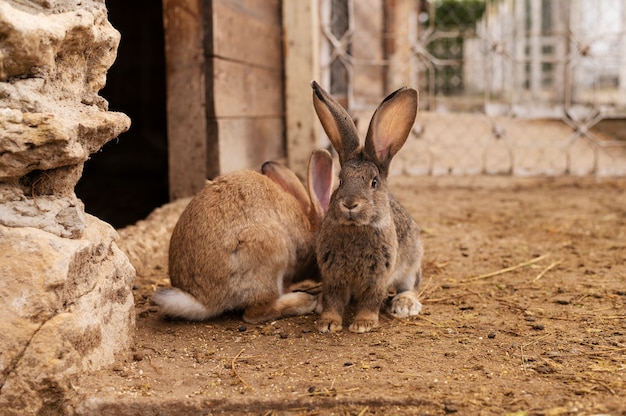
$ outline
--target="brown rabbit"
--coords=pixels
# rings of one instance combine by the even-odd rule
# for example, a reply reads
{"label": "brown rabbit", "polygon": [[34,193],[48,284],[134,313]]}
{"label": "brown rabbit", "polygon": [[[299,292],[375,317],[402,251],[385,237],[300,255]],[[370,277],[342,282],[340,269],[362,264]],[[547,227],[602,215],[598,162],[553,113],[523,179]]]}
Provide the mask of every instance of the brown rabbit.
{"label": "brown rabbit", "polygon": [[341,166],[338,187],[331,196],[328,212],[323,221],[318,238],[316,252],[322,279],[322,296],[323,310],[316,326],[322,332],[334,332],[342,330],[342,320],[345,307],[352,298],[356,303],[356,316],[349,328],[351,332],[367,332],[377,325],[380,308],[389,292],[397,293],[390,302],[389,312],[396,317],[416,316],[422,309],[416,291],[420,282],[423,251],[418,226],[405,209],[390,194],[387,187],[387,178],[391,159],[405,143],[415,120],[418,103],[417,91],[410,88],[401,88],[385,98],[373,115],[365,141],[365,146],[361,147],[356,127],[347,112],[313,80],[313,101],[316,112],[333,146],[338,153]]}
{"label": "brown rabbit", "polygon": [[291,170],[276,162],[266,162],[262,168],[262,174],[245,170],[224,175],[208,183],[202,191],[194,197],[181,215],[172,233],[169,252],[169,274],[173,288],[164,288],[156,292],[153,297],[163,315],[191,320],[206,320],[230,310],[243,310],[243,320],[250,323],[260,323],[283,317],[311,313],[318,307],[318,296],[302,291],[289,291],[292,284],[302,280],[300,287],[312,287],[314,282],[305,279],[320,279],[315,259],[315,239],[332,190],[332,158],[326,150],[318,150],[311,155],[308,171],[308,192]]}

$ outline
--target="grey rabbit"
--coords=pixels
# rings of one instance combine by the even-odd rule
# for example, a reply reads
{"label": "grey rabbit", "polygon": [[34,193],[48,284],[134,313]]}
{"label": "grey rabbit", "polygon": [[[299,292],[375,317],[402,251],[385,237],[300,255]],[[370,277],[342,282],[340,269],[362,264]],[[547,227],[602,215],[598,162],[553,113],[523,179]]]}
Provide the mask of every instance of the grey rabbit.
{"label": "grey rabbit", "polygon": [[313,81],[313,104],[320,121],[338,155],[341,166],[338,188],[332,193],[328,211],[322,223],[317,242],[316,254],[322,278],[322,312],[316,326],[320,332],[341,332],[344,310],[352,298],[356,304],[355,318],[348,329],[353,332],[368,332],[378,324],[379,312],[389,292],[396,293],[389,304],[389,313],[398,318],[418,315],[422,307],[416,292],[420,282],[423,247],[419,236],[420,230],[410,215],[389,192],[387,182],[390,162],[406,141],[415,120],[418,106],[418,95],[416,90],[406,87],[397,90],[385,98],[376,110],[371,120],[364,145],[361,146],[356,127],[349,115],[320,85]]}
{"label": "grey rabbit", "polygon": [[312,153],[308,169],[308,192],[292,170],[276,162],[266,162],[262,168],[262,173],[246,170],[225,174],[208,183],[190,202],[179,218],[171,236],[169,254],[169,275],[173,287],[160,289],[153,296],[153,301],[158,304],[162,315],[192,320],[205,320],[231,310],[243,310],[243,320],[250,323],[260,323],[283,317],[311,313],[318,307],[318,294],[314,293],[316,278],[319,292],[319,272],[315,259],[315,239],[332,190],[333,176],[332,158],[327,150],[319,150]]}

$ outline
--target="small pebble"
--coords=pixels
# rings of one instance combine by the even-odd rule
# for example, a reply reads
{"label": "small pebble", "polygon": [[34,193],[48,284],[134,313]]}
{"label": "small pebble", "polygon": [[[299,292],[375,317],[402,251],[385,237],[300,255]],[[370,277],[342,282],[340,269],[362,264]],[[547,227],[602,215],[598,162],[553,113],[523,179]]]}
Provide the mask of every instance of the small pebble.
{"label": "small pebble", "polygon": [[238,329],[239,332],[245,332],[247,329],[247,327],[245,326],[240,326]]}
{"label": "small pebble", "polygon": [[496,333],[492,332],[488,334],[488,338],[490,339],[494,339],[496,337]]}

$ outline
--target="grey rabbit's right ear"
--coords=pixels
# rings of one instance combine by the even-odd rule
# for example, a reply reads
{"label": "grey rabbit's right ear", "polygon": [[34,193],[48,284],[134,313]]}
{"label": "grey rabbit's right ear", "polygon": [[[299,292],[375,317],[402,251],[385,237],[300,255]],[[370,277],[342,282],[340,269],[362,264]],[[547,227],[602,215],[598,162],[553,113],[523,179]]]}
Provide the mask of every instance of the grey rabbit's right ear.
{"label": "grey rabbit's right ear", "polygon": [[349,160],[360,147],[360,141],[356,127],[352,119],[344,108],[331,97],[316,81],[312,81],[311,85],[313,90],[313,102],[315,110],[322,125],[334,148],[338,152],[340,163],[343,165],[345,161]]}
{"label": "grey rabbit's right ear", "polygon": [[333,185],[333,162],[331,154],[326,149],[318,149],[313,152],[310,159],[308,167],[308,188],[313,208],[318,217],[320,218],[327,212]]}
{"label": "grey rabbit's right ear", "polygon": [[379,106],[372,117],[364,145],[364,154],[378,165],[383,175],[387,176],[390,163],[393,157],[405,143],[413,126],[416,117],[418,106],[418,93],[414,88],[403,87],[388,95]]}

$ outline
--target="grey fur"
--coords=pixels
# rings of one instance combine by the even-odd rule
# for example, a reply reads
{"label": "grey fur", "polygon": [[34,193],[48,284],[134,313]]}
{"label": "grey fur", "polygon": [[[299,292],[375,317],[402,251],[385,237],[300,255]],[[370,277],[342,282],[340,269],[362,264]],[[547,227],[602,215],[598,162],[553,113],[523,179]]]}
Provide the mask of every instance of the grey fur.
{"label": "grey fur", "polygon": [[323,311],[316,327],[322,332],[341,331],[345,307],[352,298],[356,304],[356,316],[349,329],[354,332],[368,332],[377,325],[379,311],[389,292],[397,293],[390,303],[389,313],[397,317],[416,315],[421,310],[416,291],[420,283],[423,252],[418,226],[410,215],[388,191],[387,177],[391,160],[406,140],[415,119],[417,108],[417,90],[402,88],[391,94],[382,102],[372,118],[364,146],[360,146],[356,127],[347,113],[334,99],[315,82],[313,82],[313,101],[316,112],[339,157],[342,168],[339,175],[340,185],[333,193],[317,239],[316,254],[322,277]]}

